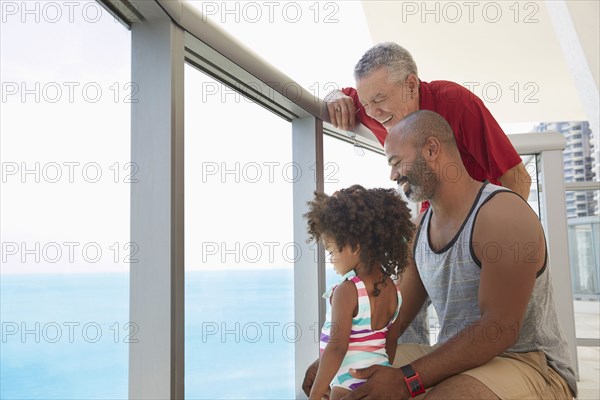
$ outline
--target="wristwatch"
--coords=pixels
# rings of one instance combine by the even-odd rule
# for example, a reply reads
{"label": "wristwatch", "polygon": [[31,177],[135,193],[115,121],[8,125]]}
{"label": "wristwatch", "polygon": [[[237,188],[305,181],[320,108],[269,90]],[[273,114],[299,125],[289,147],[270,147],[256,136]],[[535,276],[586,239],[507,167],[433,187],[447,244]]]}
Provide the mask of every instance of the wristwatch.
{"label": "wristwatch", "polygon": [[414,370],[410,364],[400,367],[404,375],[404,380],[408,388],[410,394],[412,398],[413,398],[420,394],[425,393],[425,389],[422,383],[420,376]]}

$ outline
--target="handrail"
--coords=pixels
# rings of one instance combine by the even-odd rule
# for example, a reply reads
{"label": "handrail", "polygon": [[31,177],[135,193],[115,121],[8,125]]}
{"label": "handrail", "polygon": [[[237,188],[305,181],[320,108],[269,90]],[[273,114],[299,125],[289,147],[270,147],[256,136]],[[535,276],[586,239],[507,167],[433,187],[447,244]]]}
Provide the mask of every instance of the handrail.
{"label": "handrail", "polygon": [[[185,0],[156,0],[176,23],[184,29],[263,82],[272,89],[296,104],[315,117],[329,123],[330,119],[324,101],[316,97],[279,70],[241,43],[222,28],[210,20]],[[533,154],[548,150],[565,149],[567,140],[560,133],[552,132],[533,133],[509,135],[509,139],[519,154]],[[381,146],[373,134],[361,123],[354,129],[358,142],[373,151],[383,153]],[[348,141],[347,134],[329,125],[326,130],[339,138]],[[294,83],[298,91],[293,98],[288,97],[289,90],[283,90],[286,84]]]}
{"label": "handrail", "polygon": [[508,135],[509,139],[516,150],[518,154],[524,155],[525,154],[535,154],[543,152],[541,151],[561,150],[565,149],[567,142],[564,136],[557,132],[533,132],[535,133],[512,134]]}
{"label": "handrail", "polygon": [[[322,100],[316,97],[293,80],[240,42],[221,27],[214,23],[186,1],[180,0],[156,0],[174,22],[190,33],[257,78],[285,97],[289,99],[314,116],[326,122],[330,121],[327,111]],[[296,84],[298,92],[293,92],[293,98],[290,97],[291,90],[284,90],[286,86],[280,84],[272,85],[268,83],[288,83]]]}
{"label": "handrail", "polygon": [[[256,78],[275,92],[284,97],[311,115],[326,122],[325,133],[349,142],[353,141],[349,133],[335,128],[329,124],[330,120],[326,105],[323,100],[315,96],[291,78],[250,49],[217,24],[213,22],[185,0],[155,0],[177,25]],[[544,132],[543,134],[537,133],[512,134],[507,136],[519,154],[535,154],[548,150],[563,150],[566,146],[566,140],[561,134],[554,132]],[[356,141],[366,148],[377,153],[383,154],[382,146],[369,129],[359,123],[353,131],[356,135]],[[124,3],[124,7],[130,8],[132,0],[98,0],[102,3],[115,3],[120,1]],[[291,84],[296,90],[291,91],[287,89]]]}
{"label": "handrail", "polygon": [[[188,32],[260,80],[266,85],[291,101],[315,117],[329,123],[330,119],[324,101],[316,97],[293,80],[240,42],[222,28],[210,20],[185,0],[156,0],[172,19],[176,23]],[[544,132],[543,134],[533,133],[509,135],[509,139],[519,154],[536,154],[542,151],[564,149],[566,145],[566,140],[561,134],[554,132]],[[359,143],[370,150],[383,154],[383,149],[371,131],[361,124],[357,124],[354,132]],[[344,140],[350,141],[348,134],[329,125],[326,130],[330,134]],[[290,91],[283,89],[290,84],[294,84],[297,89],[294,94],[294,99],[289,96]]]}
{"label": "handrail", "polygon": [[[298,83],[247,47],[218,25],[214,23],[194,7],[184,0],[156,0],[174,22],[195,37],[259,80],[264,84],[313,116],[327,123],[326,132],[343,140],[351,141],[347,132],[337,129],[330,125],[330,118],[324,101],[312,94]],[[383,150],[380,143],[368,128],[358,122],[353,131],[356,135],[356,139],[364,148],[383,154]],[[291,84],[296,90],[288,90]]]}
{"label": "handrail", "polygon": [[600,182],[596,181],[584,181],[580,182],[565,182],[565,189],[568,191],[587,191],[600,190]]}

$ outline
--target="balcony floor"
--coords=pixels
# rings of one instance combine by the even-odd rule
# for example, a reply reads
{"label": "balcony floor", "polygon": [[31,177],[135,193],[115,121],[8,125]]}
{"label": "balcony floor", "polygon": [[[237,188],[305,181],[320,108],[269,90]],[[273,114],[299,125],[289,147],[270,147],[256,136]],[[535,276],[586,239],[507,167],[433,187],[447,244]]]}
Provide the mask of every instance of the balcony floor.
{"label": "balcony floor", "polygon": [[[580,378],[578,383],[579,393],[578,400],[596,400],[600,399],[600,347],[585,347],[579,346],[577,349],[578,354],[579,370]],[[600,338],[600,302],[594,301],[575,301],[574,304],[576,329],[577,337],[582,338],[592,338],[596,339]]]}

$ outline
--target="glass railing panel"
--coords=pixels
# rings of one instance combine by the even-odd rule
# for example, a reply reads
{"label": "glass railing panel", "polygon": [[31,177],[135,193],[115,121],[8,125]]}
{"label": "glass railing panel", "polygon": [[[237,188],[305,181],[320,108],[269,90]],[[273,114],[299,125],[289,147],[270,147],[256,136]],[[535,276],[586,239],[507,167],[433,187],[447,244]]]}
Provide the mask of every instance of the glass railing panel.
{"label": "glass railing panel", "polygon": [[294,344],[298,334],[294,321],[293,267],[297,248],[293,242],[292,219],[292,186],[294,181],[315,171],[301,171],[292,161],[291,124],[187,64],[185,70],[185,366],[185,397],[192,399],[282,399],[294,397]]}
{"label": "glass railing panel", "polygon": [[95,1],[69,2],[7,2],[2,2],[1,50],[2,94],[0,126],[1,134],[0,154],[2,171],[0,198],[2,253],[0,272],[0,314],[2,334],[0,354],[0,399],[122,399],[128,397],[128,345],[136,342],[136,326],[129,323],[129,264],[136,262],[136,244],[129,241],[130,185],[135,184],[137,167],[130,163],[130,104],[139,100],[139,89],[130,77],[131,34]]}
{"label": "glass railing panel", "polygon": [[530,192],[528,198],[526,199],[528,203],[536,213],[539,218],[540,214],[540,192],[539,181],[538,174],[539,176],[538,165],[538,157],[532,153],[527,155],[521,155],[521,158],[525,166],[525,168],[531,180]]}
{"label": "glass railing panel", "polygon": [[[397,188],[396,183],[390,180],[390,169],[384,156],[365,149],[359,146],[328,136],[324,136],[324,188],[326,193],[331,194],[338,190],[357,184],[370,188],[380,187],[387,188]],[[326,259],[326,276],[327,288],[339,280],[339,276],[335,272],[332,265]],[[328,310],[330,305],[326,304]]]}
{"label": "glass railing panel", "polygon": [[571,267],[573,293],[574,299],[600,299],[600,277],[598,273],[600,269],[600,219],[598,215],[598,190],[591,190],[587,191],[566,191],[569,250],[569,256]]}
{"label": "glass railing panel", "polygon": [[[331,90],[355,84],[352,74],[353,67],[362,55],[373,44],[361,2],[297,2],[293,1],[275,2],[214,2],[186,0],[188,4],[202,13],[204,19],[212,22],[231,35],[237,40],[267,61],[317,97],[322,98]],[[323,37],[345,37],[337,44],[334,56],[329,45],[323,45]],[[308,60],[321,60],[312,62]]]}

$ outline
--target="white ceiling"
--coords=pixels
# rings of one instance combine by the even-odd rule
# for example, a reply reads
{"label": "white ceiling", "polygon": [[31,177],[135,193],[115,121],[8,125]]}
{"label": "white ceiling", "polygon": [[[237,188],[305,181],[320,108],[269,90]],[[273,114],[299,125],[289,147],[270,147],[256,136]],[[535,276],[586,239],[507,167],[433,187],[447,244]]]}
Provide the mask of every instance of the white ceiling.
{"label": "white ceiling", "polygon": [[473,91],[484,100],[498,120],[504,123],[583,120],[598,121],[599,31],[599,4],[597,0],[573,1],[551,0],[551,4],[544,1],[482,1],[478,2],[414,1],[362,1],[373,42],[394,41],[408,49],[413,55],[418,65],[420,78],[425,81],[438,80],[450,80],[473,87]]}

